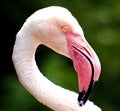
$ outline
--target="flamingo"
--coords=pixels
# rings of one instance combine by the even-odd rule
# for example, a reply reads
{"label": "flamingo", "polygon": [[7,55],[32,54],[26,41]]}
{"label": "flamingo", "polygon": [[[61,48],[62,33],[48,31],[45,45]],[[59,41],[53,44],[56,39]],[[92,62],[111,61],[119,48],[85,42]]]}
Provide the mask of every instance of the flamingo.
{"label": "flamingo", "polygon": [[[77,21],[67,9],[63,7],[57,6],[51,6],[39,10],[32,14],[25,22],[20,30],[17,34],[15,44],[13,50],[12,58],[17,75],[20,82],[25,88],[28,92],[29,92],[40,102],[47,106],[56,111],[101,111],[101,109],[96,105],[92,102],[88,100],[94,87],[96,82],[98,81],[101,69],[100,61],[99,60],[96,54],[86,40],[84,36],[84,34],[81,27]],[[74,68],[78,75],[79,90],[79,94],[75,92],[61,87],[55,84],[49,80],[41,73],[36,64],[35,58],[35,54],[37,47],[42,44],[45,45],[50,48],[56,52],[65,56],[69,58],[73,61]]]}

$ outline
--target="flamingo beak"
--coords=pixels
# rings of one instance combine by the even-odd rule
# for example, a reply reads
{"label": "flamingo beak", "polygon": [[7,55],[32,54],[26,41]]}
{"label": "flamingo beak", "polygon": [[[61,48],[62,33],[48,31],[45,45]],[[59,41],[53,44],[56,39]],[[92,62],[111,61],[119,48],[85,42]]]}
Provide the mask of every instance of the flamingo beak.
{"label": "flamingo beak", "polygon": [[[96,54],[92,48],[90,46],[85,39],[84,37],[81,41],[81,36],[77,35],[73,35],[76,37],[70,37],[71,35],[73,36],[72,34],[68,34],[67,37],[68,52],[73,62],[74,67],[78,75],[79,90],[80,92],[79,91],[78,101],[80,106],[84,105],[89,98],[99,78],[101,67],[100,62]],[[69,40],[68,38],[69,36]]]}
{"label": "flamingo beak", "polygon": [[79,49],[74,46],[72,46],[73,48],[74,55],[77,60],[77,63],[74,63],[74,66],[78,74],[79,88],[80,92],[79,93],[78,99],[79,103],[80,106],[84,105],[89,98],[96,84],[97,80],[94,80],[95,72],[94,74],[95,69],[93,61],[89,58],[89,57],[84,51]]}

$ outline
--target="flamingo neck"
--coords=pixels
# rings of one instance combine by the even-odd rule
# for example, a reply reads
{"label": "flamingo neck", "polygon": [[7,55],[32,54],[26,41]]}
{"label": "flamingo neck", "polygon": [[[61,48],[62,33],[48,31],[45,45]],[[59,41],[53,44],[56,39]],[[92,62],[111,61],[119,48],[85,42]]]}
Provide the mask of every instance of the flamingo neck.
{"label": "flamingo neck", "polygon": [[[65,109],[66,111],[72,109],[70,108],[76,109],[75,111],[79,111],[77,109],[79,109],[79,105],[77,103],[77,99],[78,95],[76,93],[72,92],[71,92],[58,86],[54,84],[45,77],[43,75],[39,70],[36,64],[35,59],[35,53],[36,49],[40,43],[36,39],[35,41],[31,35],[26,36],[28,35],[21,33],[20,32],[17,36],[13,52],[13,56],[14,66],[15,66],[18,77],[18,78],[20,82],[25,88],[26,89],[39,101],[48,106],[52,109],[58,111],[62,111]],[[74,108],[74,104],[76,107]]]}

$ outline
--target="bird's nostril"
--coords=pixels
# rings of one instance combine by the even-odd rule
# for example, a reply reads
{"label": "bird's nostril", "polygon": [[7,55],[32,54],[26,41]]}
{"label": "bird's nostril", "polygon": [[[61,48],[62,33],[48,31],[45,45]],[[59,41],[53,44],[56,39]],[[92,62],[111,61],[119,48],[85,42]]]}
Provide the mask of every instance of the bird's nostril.
{"label": "bird's nostril", "polygon": [[82,48],[86,51],[84,52],[87,52],[88,55],[91,56],[90,52],[84,47]]}

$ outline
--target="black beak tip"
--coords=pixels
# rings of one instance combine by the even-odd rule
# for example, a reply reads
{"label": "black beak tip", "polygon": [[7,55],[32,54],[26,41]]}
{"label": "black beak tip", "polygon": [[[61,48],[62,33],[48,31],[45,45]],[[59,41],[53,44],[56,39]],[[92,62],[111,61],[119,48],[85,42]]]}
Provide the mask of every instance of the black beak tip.
{"label": "black beak tip", "polygon": [[80,106],[83,106],[85,104],[84,97],[85,93],[86,93],[84,89],[82,92],[79,92],[78,101]]}
{"label": "black beak tip", "polygon": [[79,105],[82,106],[84,105],[84,101],[82,99],[80,102],[79,100]]}
{"label": "black beak tip", "polygon": [[98,81],[92,81],[92,83],[86,92],[84,89],[82,92],[79,92],[78,101],[80,106],[86,105],[85,104],[90,97],[92,92],[93,92],[93,90],[97,82]]}

